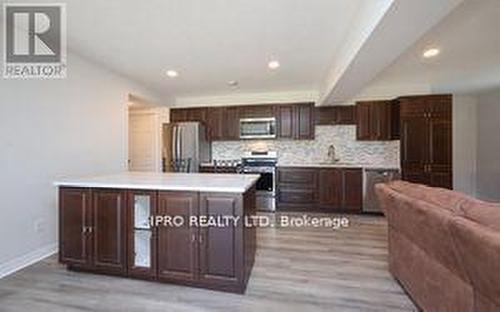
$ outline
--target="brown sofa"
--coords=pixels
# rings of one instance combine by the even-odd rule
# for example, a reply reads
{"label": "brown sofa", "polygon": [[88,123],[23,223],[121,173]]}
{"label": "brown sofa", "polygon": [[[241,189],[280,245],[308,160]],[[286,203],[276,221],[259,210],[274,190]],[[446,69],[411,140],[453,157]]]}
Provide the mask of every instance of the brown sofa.
{"label": "brown sofa", "polygon": [[389,223],[389,268],[394,277],[398,280],[415,302],[422,310],[431,312],[438,311],[456,312],[465,311],[496,312],[500,311],[500,204],[486,203],[453,191],[397,181],[392,183],[376,185],[376,193]]}

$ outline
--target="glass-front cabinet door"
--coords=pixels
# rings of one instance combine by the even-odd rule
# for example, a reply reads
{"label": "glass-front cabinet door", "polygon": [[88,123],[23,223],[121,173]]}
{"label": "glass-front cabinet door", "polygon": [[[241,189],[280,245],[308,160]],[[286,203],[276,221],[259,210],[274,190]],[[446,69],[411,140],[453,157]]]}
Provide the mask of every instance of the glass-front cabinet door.
{"label": "glass-front cabinet door", "polygon": [[128,256],[129,274],[145,277],[154,276],[155,268],[155,246],[154,242],[155,230],[150,223],[150,218],[155,215],[156,207],[156,193],[144,191],[131,191],[129,194],[129,211]]}

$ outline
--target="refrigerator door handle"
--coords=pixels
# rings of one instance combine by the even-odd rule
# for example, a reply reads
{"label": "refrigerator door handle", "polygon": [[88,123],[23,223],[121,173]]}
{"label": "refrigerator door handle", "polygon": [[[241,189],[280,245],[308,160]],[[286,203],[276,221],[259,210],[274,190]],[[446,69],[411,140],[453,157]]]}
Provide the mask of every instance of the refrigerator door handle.
{"label": "refrigerator door handle", "polygon": [[183,154],[182,146],[183,142],[183,128],[181,127],[179,127],[178,132],[178,158],[179,162],[182,162]]}
{"label": "refrigerator door handle", "polygon": [[172,161],[175,163],[177,157],[177,153],[176,149],[177,145],[177,126],[174,125],[172,128],[172,150],[171,148],[172,154]]}

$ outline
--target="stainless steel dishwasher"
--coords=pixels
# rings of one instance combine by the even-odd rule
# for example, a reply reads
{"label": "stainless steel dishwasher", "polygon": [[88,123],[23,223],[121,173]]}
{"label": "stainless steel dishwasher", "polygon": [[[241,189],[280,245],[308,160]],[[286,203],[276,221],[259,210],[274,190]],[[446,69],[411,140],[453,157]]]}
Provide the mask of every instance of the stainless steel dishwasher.
{"label": "stainless steel dishwasher", "polygon": [[400,171],[396,169],[364,169],[364,177],[363,181],[364,185],[363,190],[363,212],[372,213],[383,213],[379,205],[375,192],[375,185],[379,183],[386,183],[395,180],[399,180],[401,177]]}

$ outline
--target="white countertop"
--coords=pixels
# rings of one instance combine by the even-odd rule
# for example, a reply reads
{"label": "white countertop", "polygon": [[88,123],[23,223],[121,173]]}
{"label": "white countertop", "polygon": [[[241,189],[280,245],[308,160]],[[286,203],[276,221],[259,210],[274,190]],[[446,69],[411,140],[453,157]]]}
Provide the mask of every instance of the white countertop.
{"label": "white countertop", "polygon": [[94,188],[106,188],[125,189],[148,190],[183,191],[214,192],[243,193],[255,184],[260,175],[222,174],[196,173],[160,173],[138,172],[124,172],[119,174],[75,177],[66,177],[58,179],[53,185],[58,186]]}
{"label": "white countertop", "polygon": [[369,164],[364,164],[336,163],[338,164],[332,163],[279,163],[277,167],[283,167],[306,168],[336,168],[369,169],[374,169],[397,170],[401,169],[397,166],[385,165]]}

